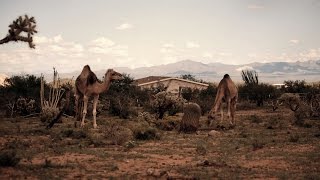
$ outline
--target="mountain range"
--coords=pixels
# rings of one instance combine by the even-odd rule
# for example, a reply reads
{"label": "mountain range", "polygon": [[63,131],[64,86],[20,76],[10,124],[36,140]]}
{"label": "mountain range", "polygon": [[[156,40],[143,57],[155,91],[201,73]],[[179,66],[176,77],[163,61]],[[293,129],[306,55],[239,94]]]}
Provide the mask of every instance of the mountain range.
{"label": "mountain range", "polygon": [[[163,76],[178,77],[185,74],[189,74],[194,75],[196,79],[201,79],[205,81],[212,82],[220,81],[224,74],[229,74],[234,81],[242,83],[241,70],[254,70],[258,73],[260,82],[271,83],[282,83],[286,80],[305,80],[308,82],[316,82],[320,80],[320,60],[313,60],[301,62],[300,61],[294,62],[286,62],[254,63],[239,65],[231,65],[220,63],[211,63],[207,64],[195,61],[189,60],[185,60],[174,63],[149,67],[142,67],[133,69],[124,67],[113,68],[117,71],[128,74],[132,77],[136,79],[149,76]],[[102,77],[105,73],[106,70],[97,71],[97,76]]]}
{"label": "mountain range", "polygon": [[[257,62],[248,64],[236,65],[232,65],[220,63],[209,63],[207,64],[191,60],[184,60],[179,62],[156,66],[135,68],[135,69],[124,67],[115,67],[113,69],[119,72],[128,74],[135,79],[151,76],[163,76],[178,77],[185,74],[191,74],[197,79],[201,79],[208,82],[217,82],[221,80],[224,74],[229,74],[234,81],[240,83],[242,83],[241,70],[254,70],[258,73],[260,82],[271,83],[282,83],[286,80],[305,80],[308,82],[318,82],[320,79],[320,60],[312,60],[300,62],[301,61],[291,62],[279,62],[261,63]],[[80,73],[81,70],[72,72],[60,74],[60,78],[71,78],[75,79]],[[93,69],[98,78],[102,78],[106,71],[106,69],[96,70]],[[44,74],[46,80],[50,82],[52,79],[52,74]]]}

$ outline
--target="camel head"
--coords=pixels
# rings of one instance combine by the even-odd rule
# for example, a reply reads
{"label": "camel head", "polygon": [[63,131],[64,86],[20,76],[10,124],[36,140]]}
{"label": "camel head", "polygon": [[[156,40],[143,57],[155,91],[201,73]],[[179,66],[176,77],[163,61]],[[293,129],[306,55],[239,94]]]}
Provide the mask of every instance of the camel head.
{"label": "camel head", "polygon": [[124,78],[121,73],[119,73],[115,71],[112,69],[108,69],[105,75],[106,78],[112,81],[113,80],[120,80],[124,79]]}

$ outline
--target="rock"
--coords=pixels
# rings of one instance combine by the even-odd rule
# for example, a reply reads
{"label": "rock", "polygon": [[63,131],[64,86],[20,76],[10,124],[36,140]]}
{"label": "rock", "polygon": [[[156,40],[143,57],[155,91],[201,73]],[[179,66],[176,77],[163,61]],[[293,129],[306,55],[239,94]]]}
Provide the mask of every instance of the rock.
{"label": "rock", "polygon": [[155,170],[152,168],[148,168],[147,171],[147,175],[151,176],[154,175]]}
{"label": "rock", "polygon": [[216,136],[220,135],[220,132],[215,130],[211,130],[208,134],[208,136]]}

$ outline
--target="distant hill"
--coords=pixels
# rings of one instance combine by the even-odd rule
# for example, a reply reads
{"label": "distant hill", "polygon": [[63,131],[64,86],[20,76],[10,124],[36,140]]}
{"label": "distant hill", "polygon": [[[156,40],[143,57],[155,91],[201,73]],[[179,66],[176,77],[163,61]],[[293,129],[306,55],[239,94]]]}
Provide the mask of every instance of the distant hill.
{"label": "distant hill", "polygon": [[[273,83],[281,83],[285,80],[305,80],[309,82],[315,82],[320,80],[320,60],[315,61],[293,62],[282,62],[260,63],[259,62],[240,65],[231,65],[220,63],[213,63],[205,64],[200,62],[189,60],[185,60],[174,63],[149,67],[142,67],[133,69],[125,67],[115,67],[113,69],[119,72],[128,74],[135,79],[150,76],[165,76],[178,77],[184,74],[190,74],[195,76],[196,78],[211,82],[215,82],[220,81],[224,74],[229,74],[233,80],[240,83],[242,80],[240,72],[244,69],[256,70],[259,75],[260,82]],[[73,81],[78,76],[81,70],[60,75],[61,78],[73,78]],[[104,68],[103,70],[93,70],[99,78],[102,78],[106,72]],[[45,74],[45,78],[50,82],[52,77],[50,74]]]}

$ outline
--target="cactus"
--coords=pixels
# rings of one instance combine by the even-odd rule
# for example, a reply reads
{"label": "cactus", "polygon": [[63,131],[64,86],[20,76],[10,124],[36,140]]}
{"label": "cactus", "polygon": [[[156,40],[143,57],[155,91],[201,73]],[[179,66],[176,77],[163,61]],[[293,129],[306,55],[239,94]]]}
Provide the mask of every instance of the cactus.
{"label": "cactus", "polygon": [[183,116],[180,125],[180,130],[178,130],[186,133],[193,132],[196,132],[199,127],[199,122],[201,115],[201,109],[199,105],[195,103],[186,103],[183,108],[184,115]]}
{"label": "cactus", "polygon": [[[33,42],[33,37],[32,37],[36,32],[37,34],[36,26],[36,22],[34,17],[29,18],[28,15],[24,15],[26,16],[19,16],[13,23],[9,25],[8,35],[4,38],[0,40],[0,44],[9,43],[7,42],[13,41],[18,42],[16,41],[28,42],[30,48],[35,48],[35,44]],[[27,33],[27,37],[21,35],[22,31],[23,32]]]}

